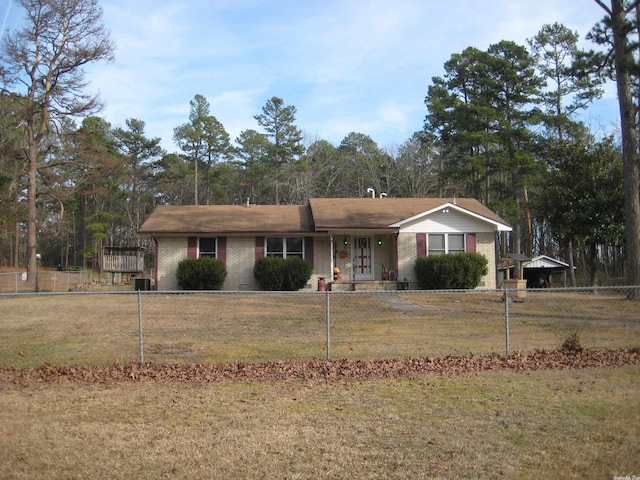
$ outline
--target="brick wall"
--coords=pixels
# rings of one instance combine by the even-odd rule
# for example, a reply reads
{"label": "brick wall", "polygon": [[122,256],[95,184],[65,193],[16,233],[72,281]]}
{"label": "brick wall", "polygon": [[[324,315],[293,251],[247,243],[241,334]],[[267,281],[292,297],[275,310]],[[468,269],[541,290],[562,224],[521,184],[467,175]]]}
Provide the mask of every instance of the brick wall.
{"label": "brick wall", "polygon": [[[253,275],[253,269],[255,262],[255,237],[227,237],[227,259],[226,264],[227,276],[222,290],[260,290],[259,286]],[[157,289],[162,290],[180,290],[176,278],[176,270],[179,262],[188,257],[187,237],[158,238],[158,282]],[[324,276],[326,281],[331,281],[332,277],[330,257],[326,254],[329,250],[329,237],[315,237],[314,242],[314,273],[310,281],[312,289],[317,289],[317,281],[320,276]]]}
{"label": "brick wall", "polygon": [[253,275],[253,269],[255,262],[255,237],[227,237],[227,260],[226,264],[227,270],[227,277],[223,289],[226,290],[259,290],[259,286]]}
{"label": "brick wall", "polygon": [[[255,263],[255,237],[227,237],[227,276],[223,290],[258,290],[259,286],[253,276],[253,267]],[[186,237],[158,238],[158,290],[179,290],[175,274],[178,263],[188,256]],[[416,282],[414,267],[417,250],[415,233],[405,233],[399,235],[397,239],[398,244],[397,279],[403,282],[405,278],[411,282]],[[314,237],[314,272],[310,281],[310,288],[316,290],[319,277],[324,277],[327,282],[333,281],[333,273],[331,269],[330,246],[329,237]],[[482,279],[481,288],[496,288],[494,233],[477,233],[476,238],[476,251],[487,258],[489,273]],[[395,267],[392,239],[385,237],[383,245],[379,245],[374,240],[374,280],[380,280],[382,264],[391,270]],[[351,277],[350,267],[351,259],[350,253],[347,258],[342,259],[337,254],[336,265],[341,271],[343,281]],[[343,250],[350,252],[351,245],[344,246],[340,243],[336,243],[338,253]],[[336,242],[342,241],[336,238]]]}
{"label": "brick wall", "polygon": [[[255,261],[255,237],[227,237],[227,276],[222,290],[259,290],[258,284],[253,277],[253,268]],[[187,237],[177,238],[159,238],[158,243],[158,290],[179,290],[176,275],[177,266],[180,261],[188,257],[187,242]]]}
{"label": "brick wall", "polygon": [[314,256],[313,263],[314,267],[312,276],[310,280],[312,290],[317,290],[317,284],[319,277],[323,277],[327,283],[333,280],[333,274],[331,266],[331,259],[329,254],[330,250],[330,240],[328,236],[324,237],[314,237]]}
{"label": "brick wall", "polygon": [[482,278],[479,288],[485,288],[492,289],[496,288],[496,270],[495,247],[494,243],[495,235],[492,231],[489,233],[476,233],[476,252],[485,256],[488,261],[488,274]]}
{"label": "brick wall", "polygon": [[179,288],[176,277],[176,271],[178,263],[183,259],[188,258],[187,241],[186,237],[171,237],[167,238],[158,238],[158,275],[157,273],[158,282],[156,288],[159,290],[178,290]]}
{"label": "brick wall", "polygon": [[410,282],[415,282],[416,280],[414,270],[414,266],[417,256],[416,233],[401,233],[398,237],[398,280],[404,282],[405,278]]}
{"label": "brick wall", "polygon": [[[405,233],[398,236],[398,280],[408,279],[411,282],[417,282],[414,271],[414,266],[417,254],[416,233]],[[496,266],[494,240],[494,232],[476,233],[476,252],[485,256],[488,261],[488,274],[482,278],[479,288],[486,288],[491,289],[496,288]]]}
{"label": "brick wall", "polygon": [[390,272],[397,274],[396,269],[395,241],[392,235],[384,235],[382,236],[374,236],[373,241],[373,263],[374,280],[378,281],[382,279],[383,273],[383,266]]}

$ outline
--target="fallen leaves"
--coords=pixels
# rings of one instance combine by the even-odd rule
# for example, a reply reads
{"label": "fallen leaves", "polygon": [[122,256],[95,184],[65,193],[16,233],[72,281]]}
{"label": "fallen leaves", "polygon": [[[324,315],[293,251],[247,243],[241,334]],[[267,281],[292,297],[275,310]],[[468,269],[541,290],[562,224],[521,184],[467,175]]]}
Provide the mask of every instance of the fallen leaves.
{"label": "fallen leaves", "polygon": [[0,382],[19,384],[29,382],[74,382],[97,383],[134,381],[177,382],[208,382],[269,380],[282,381],[307,380],[330,381],[349,379],[381,379],[414,378],[425,375],[457,376],[467,373],[494,370],[530,371],[544,369],[573,369],[597,367],[612,367],[631,364],[640,365],[640,348],[626,349],[583,349],[579,351],[562,348],[552,351],[541,350],[530,353],[515,353],[509,356],[501,354],[410,358],[377,360],[347,360],[277,361],[261,363],[191,364],[184,365],[170,364],[137,364],[101,366],[53,366],[45,364],[37,368],[16,368],[7,366],[0,368]]}

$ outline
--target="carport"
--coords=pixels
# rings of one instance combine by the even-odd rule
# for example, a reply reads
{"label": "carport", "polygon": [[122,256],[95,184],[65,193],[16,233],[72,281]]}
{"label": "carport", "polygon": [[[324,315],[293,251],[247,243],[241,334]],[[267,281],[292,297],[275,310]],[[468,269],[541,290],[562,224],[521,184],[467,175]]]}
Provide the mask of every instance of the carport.
{"label": "carport", "polygon": [[552,283],[551,279],[552,275],[556,275],[562,273],[562,286],[567,287],[567,271],[570,269],[568,264],[559,260],[544,255],[540,255],[528,261],[523,263],[523,277],[527,282],[527,288],[547,288],[551,287]]}

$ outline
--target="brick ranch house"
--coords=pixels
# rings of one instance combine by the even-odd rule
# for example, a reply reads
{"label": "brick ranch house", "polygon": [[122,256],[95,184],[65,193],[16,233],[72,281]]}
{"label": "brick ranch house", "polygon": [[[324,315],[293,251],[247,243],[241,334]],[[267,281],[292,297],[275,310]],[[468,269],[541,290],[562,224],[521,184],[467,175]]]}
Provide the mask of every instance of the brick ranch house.
{"label": "brick ranch house", "polygon": [[[310,262],[313,267],[309,288],[316,290],[321,277],[335,290],[414,288],[415,284],[414,263],[421,256],[463,251],[480,253],[488,259],[489,273],[481,280],[480,288],[495,288],[497,267],[495,250],[496,233],[512,231],[508,224],[477,200],[468,198],[319,198],[310,200],[309,205],[202,205],[160,206],[155,209],[139,230],[139,235],[151,235],[155,242],[155,288],[159,290],[177,290],[176,269],[181,259],[208,256],[217,258],[225,264],[228,272],[223,290],[258,290],[259,286],[252,275],[255,259],[264,256],[299,256]],[[334,278],[336,267],[340,273]]]}

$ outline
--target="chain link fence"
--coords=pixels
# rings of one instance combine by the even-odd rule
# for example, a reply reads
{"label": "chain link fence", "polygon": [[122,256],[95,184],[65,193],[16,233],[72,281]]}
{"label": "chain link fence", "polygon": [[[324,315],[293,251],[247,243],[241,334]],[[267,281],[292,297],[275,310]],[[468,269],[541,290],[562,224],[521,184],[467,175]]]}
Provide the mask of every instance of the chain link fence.
{"label": "chain link fence", "polygon": [[558,349],[571,335],[577,335],[585,348],[632,348],[640,346],[640,300],[632,300],[639,287],[602,287],[585,289],[492,290],[482,291],[282,292],[181,292],[129,291],[16,294],[0,294],[0,366],[33,367],[47,363],[53,365],[90,365],[138,362],[165,364],[259,362],[286,360],[339,359],[374,359],[523,352]]}
{"label": "chain link fence", "polygon": [[26,272],[0,273],[0,292],[5,293],[50,292],[59,292],[82,291],[88,290],[93,282],[93,272],[89,270],[67,271],[59,271],[44,270],[36,272],[34,281],[29,283]]}

